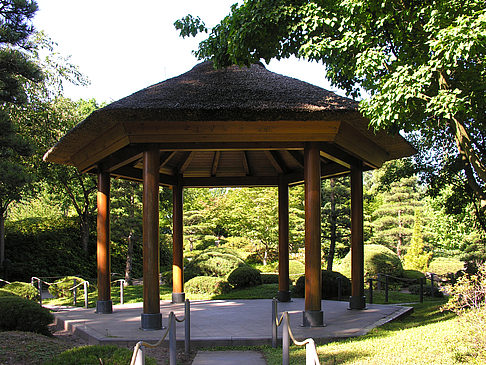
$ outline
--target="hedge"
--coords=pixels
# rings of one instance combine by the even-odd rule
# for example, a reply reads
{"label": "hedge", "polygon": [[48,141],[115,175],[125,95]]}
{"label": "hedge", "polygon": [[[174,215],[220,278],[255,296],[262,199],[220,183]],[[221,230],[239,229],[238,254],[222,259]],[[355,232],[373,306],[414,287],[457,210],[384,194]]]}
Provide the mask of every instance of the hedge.
{"label": "hedge", "polygon": [[38,301],[39,299],[39,293],[38,289],[33,286],[29,283],[21,282],[13,282],[11,283],[6,285],[3,289],[11,292],[20,297],[31,300]]}
{"label": "hedge", "polygon": [[208,276],[198,276],[191,279],[185,283],[184,288],[185,292],[195,294],[202,294],[217,295],[226,293],[230,291],[231,287],[229,283],[225,280],[221,278]]}
{"label": "hedge", "polygon": [[[340,273],[335,271],[321,270],[322,284],[322,299],[334,299],[338,297],[338,281],[341,280],[341,293],[342,297],[345,297],[351,295],[351,283],[349,279]],[[297,281],[294,287],[292,293],[294,297],[305,297],[305,276],[301,276]]]}
{"label": "hedge", "polygon": [[229,283],[235,288],[239,288],[255,286],[262,284],[262,279],[260,271],[250,266],[240,266],[231,272],[227,279]]}
{"label": "hedge", "polygon": [[0,331],[12,331],[16,330],[21,331],[25,331],[38,333],[49,336],[51,335],[48,326],[55,319],[48,309],[41,306],[36,302],[16,296],[2,296],[0,299]]}

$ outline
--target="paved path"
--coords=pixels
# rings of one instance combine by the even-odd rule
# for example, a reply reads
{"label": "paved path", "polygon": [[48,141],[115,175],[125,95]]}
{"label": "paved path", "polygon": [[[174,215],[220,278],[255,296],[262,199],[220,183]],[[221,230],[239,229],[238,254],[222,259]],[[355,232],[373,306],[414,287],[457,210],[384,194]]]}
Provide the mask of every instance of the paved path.
{"label": "paved path", "polygon": [[[261,300],[212,300],[191,302],[191,346],[197,347],[212,346],[230,346],[271,344],[271,300],[263,299]],[[296,338],[300,340],[311,337],[318,342],[325,342],[333,339],[364,335],[373,328],[404,315],[413,308],[394,305],[368,305],[367,310],[348,310],[348,302],[322,301],[325,327],[307,328],[301,327],[304,299],[296,298],[291,302],[278,304],[279,314],[288,310],[292,330]],[[65,308],[55,314],[57,326],[70,331],[85,339],[91,344],[117,344],[131,347],[140,340],[156,343],[163,335],[166,330],[146,331],[140,330],[140,315],[142,311],[142,303],[133,304],[115,305],[113,314],[95,314],[94,309],[72,308]],[[174,311],[177,317],[182,318],[184,314],[184,305],[161,301],[160,306],[163,317],[163,325],[167,326],[169,312]],[[184,323],[177,323],[177,339],[181,347],[184,337]],[[281,327],[279,327],[279,338],[281,338]]]}
{"label": "paved path", "polygon": [[198,351],[197,354],[192,363],[192,365],[240,365],[244,364],[257,365],[265,365],[267,364],[262,354],[258,352],[254,351]]}

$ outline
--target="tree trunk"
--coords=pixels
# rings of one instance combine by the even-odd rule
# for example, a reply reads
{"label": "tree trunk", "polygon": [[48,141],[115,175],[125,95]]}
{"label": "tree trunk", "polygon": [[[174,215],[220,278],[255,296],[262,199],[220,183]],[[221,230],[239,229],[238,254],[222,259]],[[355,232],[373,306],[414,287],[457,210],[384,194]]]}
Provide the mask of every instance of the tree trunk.
{"label": "tree trunk", "polygon": [[331,205],[330,220],[330,242],[329,251],[327,259],[327,270],[332,271],[333,264],[333,260],[335,255],[336,239],[337,223],[336,204],[335,191],[335,185],[336,181],[335,178],[330,178],[330,201]]}
{"label": "tree trunk", "polygon": [[3,266],[5,259],[5,213],[4,211],[0,211],[0,266]]}
{"label": "tree trunk", "polygon": [[80,225],[81,235],[81,241],[83,250],[87,255],[88,253],[89,233],[89,225],[88,218],[83,216],[83,220]]}
{"label": "tree trunk", "polygon": [[263,260],[263,265],[266,266],[267,264],[268,251],[267,248],[265,248]]}
{"label": "tree trunk", "polygon": [[130,232],[127,238],[128,245],[128,249],[126,261],[125,276],[125,285],[132,285],[132,269],[133,249],[133,234],[134,233]]}
{"label": "tree trunk", "polygon": [[398,227],[399,229],[398,234],[398,238],[396,251],[399,258],[401,258],[401,253],[403,241],[402,232],[401,212],[399,209],[398,212]]}

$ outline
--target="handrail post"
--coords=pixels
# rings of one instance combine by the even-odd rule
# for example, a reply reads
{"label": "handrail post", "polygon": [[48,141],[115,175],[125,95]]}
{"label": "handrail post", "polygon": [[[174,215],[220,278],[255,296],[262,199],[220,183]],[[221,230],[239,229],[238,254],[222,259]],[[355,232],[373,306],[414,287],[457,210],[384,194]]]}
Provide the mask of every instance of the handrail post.
{"label": "handrail post", "polygon": [[184,318],[185,324],[185,353],[187,356],[190,352],[190,337],[191,339],[190,330],[190,303],[189,299],[186,299],[185,304],[185,314]]}
{"label": "handrail post", "polygon": [[420,278],[419,280],[420,284],[420,303],[423,303],[424,295],[423,296],[424,292],[423,294],[424,286],[424,278]]}
{"label": "handrail post", "polygon": [[141,345],[138,350],[137,352],[136,359],[134,365],[145,365],[145,353],[143,345]]}
{"label": "handrail post", "polygon": [[372,304],[373,304],[373,279],[371,278],[369,278],[369,303]]}
{"label": "handrail post", "polygon": [[176,365],[176,357],[177,353],[176,348],[176,325],[175,316],[174,312],[170,312],[169,319],[170,326],[169,337],[169,360],[170,360],[169,364],[172,365]]}
{"label": "handrail post", "polygon": [[120,304],[124,304],[124,281],[126,281],[122,279],[121,281],[120,279]]}
{"label": "handrail post", "polygon": [[88,307],[88,289],[89,283],[88,281],[84,281],[83,285],[84,289],[85,308],[87,309]]}
{"label": "handrail post", "polygon": [[39,300],[39,303],[42,307],[42,282],[39,277],[37,280],[38,282]]}
{"label": "handrail post", "polygon": [[275,348],[277,347],[277,300],[276,298],[273,298],[272,303],[272,347]]}
{"label": "handrail post", "polygon": [[289,365],[289,341],[290,343],[289,335],[289,331],[288,314],[286,311],[284,314],[283,324],[282,343],[282,364],[285,365]]}
{"label": "handrail post", "polygon": [[73,279],[73,302],[75,307],[77,304],[77,289],[76,284],[77,286],[77,280],[75,279]]}
{"label": "handrail post", "polygon": [[388,298],[389,292],[388,294],[389,289],[388,284],[388,275],[385,275],[385,302],[388,303],[389,297]]}

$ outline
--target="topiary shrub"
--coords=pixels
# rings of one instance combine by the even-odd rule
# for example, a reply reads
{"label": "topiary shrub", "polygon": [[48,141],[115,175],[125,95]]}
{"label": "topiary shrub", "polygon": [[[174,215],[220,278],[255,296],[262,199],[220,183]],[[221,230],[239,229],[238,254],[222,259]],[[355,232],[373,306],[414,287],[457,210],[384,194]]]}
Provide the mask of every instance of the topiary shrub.
{"label": "topiary shrub", "polygon": [[[370,278],[375,278],[380,273],[400,277],[403,272],[403,267],[398,255],[391,250],[384,246],[375,244],[371,244],[367,245],[364,245],[364,269],[365,279]],[[344,258],[338,267],[338,271],[347,277],[351,277],[351,251]]]}
{"label": "topiary shrub", "polygon": [[425,274],[420,271],[416,270],[403,270],[402,277],[406,279],[417,279],[424,278],[425,276]]}
{"label": "topiary shrub", "polygon": [[33,332],[49,336],[51,335],[48,326],[55,319],[48,309],[41,306],[36,302],[16,296],[4,296],[0,298],[0,331],[13,331],[15,330]]}
{"label": "topiary shrub", "polygon": [[[74,348],[63,352],[52,359],[44,363],[44,365],[76,365],[80,364],[87,365],[125,365],[130,363],[133,352],[131,349],[117,347],[115,346],[97,345],[95,346],[86,346]],[[157,365],[155,359],[145,356],[145,364],[150,365]]]}
{"label": "topiary shrub", "polygon": [[187,265],[185,269],[185,275],[186,279],[190,279],[199,276],[227,277],[232,271],[238,267],[246,265],[243,260],[232,254],[215,251],[205,251],[193,258]]}
{"label": "topiary shrub", "polygon": [[464,263],[458,259],[454,258],[436,257],[430,262],[428,270],[433,273],[439,275],[446,275],[450,273],[456,273],[459,271],[464,269]]}
{"label": "topiary shrub", "polygon": [[[424,285],[423,288],[423,294],[427,296],[431,296],[439,298],[441,298],[445,295],[440,291],[438,287],[434,286],[433,290],[430,285]],[[408,290],[409,290],[411,294],[418,295],[420,294],[420,284],[409,285]]]}
{"label": "topiary shrub", "polygon": [[0,288],[0,297],[10,296],[8,297],[15,296],[13,297],[17,296],[19,296],[15,294],[10,291],[6,290],[2,288]]}
{"label": "topiary shrub", "polygon": [[274,273],[261,273],[262,284],[277,284],[279,281],[279,275]]}
{"label": "topiary shrub", "polygon": [[[50,294],[57,298],[64,297],[69,297],[67,298],[73,297],[73,290],[69,290],[74,286],[74,280],[76,280],[76,285],[85,281],[85,280],[79,277],[72,276],[68,276],[61,279],[50,285],[48,290]],[[84,286],[80,285],[77,289],[78,295],[84,295]],[[88,287],[88,292],[92,292],[96,290],[96,287],[91,284]]]}
{"label": "topiary shrub", "polygon": [[227,279],[230,284],[235,288],[251,287],[252,286],[261,285],[262,283],[261,273],[256,269],[250,266],[240,266],[231,272]]}
{"label": "topiary shrub", "polygon": [[[289,260],[289,274],[292,275],[302,274],[305,273],[305,265],[299,261],[295,260]],[[278,266],[277,264],[277,268],[278,270]]]}
{"label": "topiary shrub", "polygon": [[13,282],[9,284],[7,284],[4,288],[4,289],[13,293],[18,296],[26,299],[38,301],[39,299],[39,294],[38,289],[33,286],[29,283],[21,282]]}
{"label": "topiary shrub", "polygon": [[209,276],[198,276],[191,279],[185,283],[184,288],[185,292],[196,294],[204,294],[217,295],[227,293],[231,290],[230,284],[225,280],[221,278]]}
{"label": "topiary shrub", "polygon": [[[322,299],[333,299],[338,297],[338,281],[341,280],[341,294],[343,297],[351,295],[351,281],[346,277],[340,273],[335,271],[321,270],[322,282]],[[293,288],[292,295],[295,297],[305,297],[305,276],[300,276]]]}

